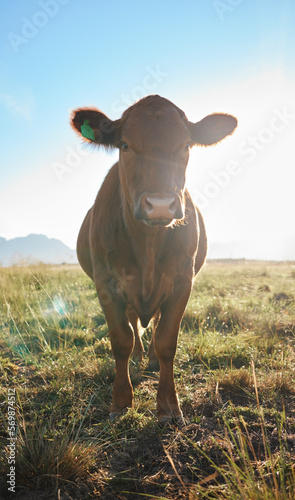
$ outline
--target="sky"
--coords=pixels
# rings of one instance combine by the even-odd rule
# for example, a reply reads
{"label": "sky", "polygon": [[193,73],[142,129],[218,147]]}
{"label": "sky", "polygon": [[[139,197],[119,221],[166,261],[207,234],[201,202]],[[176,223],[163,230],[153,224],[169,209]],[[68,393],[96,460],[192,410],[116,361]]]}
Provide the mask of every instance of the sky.
{"label": "sky", "polygon": [[69,114],[74,108],[95,105],[113,120],[119,118],[125,109],[142,97],[151,94],[158,94],[172,101],[185,112],[189,120],[195,122],[214,112],[234,114],[240,122],[235,134],[211,148],[193,147],[187,172],[187,187],[204,215],[209,241],[209,257],[219,257],[295,260],[295,199],[294,195],[295,175],[294,149],[295,127],[295,3],[291,0],[217,0],[148,1],[132,0],[103,2],[99,0],[15,0],[3,2],[0,20],[0,117],[1,156],[0,165],[0,236],[8,239],[33,233],[55,237],[75,249],[77,235],[85,214],[93,203],[99,188],[108,170],[118,159],[118,152],[109,153],[84,146],[69,125]]}

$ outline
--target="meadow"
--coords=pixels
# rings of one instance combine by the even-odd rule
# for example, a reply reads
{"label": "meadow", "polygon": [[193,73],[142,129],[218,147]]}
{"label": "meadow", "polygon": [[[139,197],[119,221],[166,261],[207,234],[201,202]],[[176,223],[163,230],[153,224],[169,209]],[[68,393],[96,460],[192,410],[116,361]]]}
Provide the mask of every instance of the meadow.
{"label": "meadow", "polygon": [[[31,266],[0,268],[0,440],[0,497],[26,500],[59,499],[164,499],[295,500],[295,263],[209,261],[198,276],[182,323],[175,363],[175,378],[186,424],[181,430],[174,426],[162,427],[158,426],[155,409],[158,373],[147,373],[147,357],[141,365],[130,360],[130,371],[135,393],[135,406],[111,424],[108,419],[114,375],[114,367],[107,327],[98,302],[94,285],[78,266]],[[9,489],[10,462],[15,461],[15,493]],[[142,335],[146,350],[151,334],[151,327]],[[15,436],[14,445],[9,447],[11,436]]]}

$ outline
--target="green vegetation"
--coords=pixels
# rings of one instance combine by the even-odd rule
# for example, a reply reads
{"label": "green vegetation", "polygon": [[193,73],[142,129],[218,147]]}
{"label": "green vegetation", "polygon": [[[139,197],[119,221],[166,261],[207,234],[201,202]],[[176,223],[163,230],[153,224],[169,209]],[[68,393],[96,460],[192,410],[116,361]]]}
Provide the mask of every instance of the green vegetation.
{"label": "green vegetation", "polygon": [[[11,492],[11,498],[32,499],[77,499],[96,498],[128,500],[146,498],[160,499],[295,500],[295,265],[291,263],[209,262],[198,276],[182,325],[175,364],[175,375],[179,396],[187,425],[183,429],[158,427],[155,411],[158,374],[148,375],[145,371],[147,360],[138,365],[131,360],[130,365],[135,394],[135,406],[111,424],[108,420],[114,369],[107,327],[99,306],[94,285],[78,266],[53,267],[45,266],[0,268],[0,440],[0,498],[9,498],[7,475],[9,471],[9,420],[8,391],[15,391],[16,453],[16,494]],[[148,328],[143,337],[146,349],[151,333]]]}

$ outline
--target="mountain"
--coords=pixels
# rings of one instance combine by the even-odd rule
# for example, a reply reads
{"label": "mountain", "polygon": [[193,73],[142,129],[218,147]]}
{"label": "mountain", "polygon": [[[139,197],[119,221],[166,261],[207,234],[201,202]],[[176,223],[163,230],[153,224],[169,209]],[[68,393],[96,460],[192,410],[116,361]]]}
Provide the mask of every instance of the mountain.
{"label": "mountain", "polygon": [[50,238],[41,234],[31,234],[27,236],[15,238],[10,240],[0,237],[0,265],[5,266],[16,264],[28,263],[30,264],[42,262],[48,264],[77,263],[76,250],[71,249],[58,239]]}
{"label": "mountain", "polygon": [[[58,265],[64,263],[74,264],[78,262],[77,260],[76,251],[65,245],[62,241],[39,234],[31,234],[27,236],[15,238],[10,240],[0,237],[0,266],[6,266],[25,263],[31,264],[39,262]],[[290,260],[295,261],[295,240],[290,236],[279,239],[263,238],[250,241],[239,239],[227,242],[209,242],[208,259],[245,259],[268,260]]]}

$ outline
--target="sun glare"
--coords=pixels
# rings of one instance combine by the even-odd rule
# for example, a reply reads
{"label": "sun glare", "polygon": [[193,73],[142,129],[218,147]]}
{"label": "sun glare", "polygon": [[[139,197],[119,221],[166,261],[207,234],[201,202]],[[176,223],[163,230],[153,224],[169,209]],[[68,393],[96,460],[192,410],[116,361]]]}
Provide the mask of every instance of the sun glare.
{"label": "sun glare", "polygon": [[[232,240],[253,231],[261,236],[260,247],[264,245],[262,235],[272,231],[274,227],[285,235],[290,231],[290,218],[295,210],[292,191],[295,181],[295,171],[292,164],[295,121],[295,111],[294,82],[279,71],[267,71],[256,78],[252,78],[228,88],[202,96],[201,102],[211,103],[207,114],[217,111],[235,115],[238,119],[238,127],[232,136],[215,146],[204,148],[196,148],[192,151],[187,176],[187,184],[195,202],[202,211],[212,232],[210,236],[213,241],[231,238]],[[202,104],[202,113],[196,108],[190,111],[190,115],[202,118],[205,114]],[[216,223],[216,219],[222,220],[223,228]],[[265,239],[265,251],[269,244]]]}

